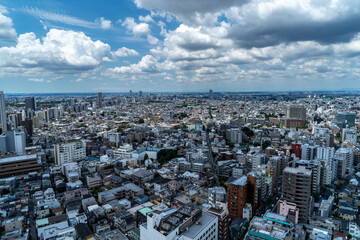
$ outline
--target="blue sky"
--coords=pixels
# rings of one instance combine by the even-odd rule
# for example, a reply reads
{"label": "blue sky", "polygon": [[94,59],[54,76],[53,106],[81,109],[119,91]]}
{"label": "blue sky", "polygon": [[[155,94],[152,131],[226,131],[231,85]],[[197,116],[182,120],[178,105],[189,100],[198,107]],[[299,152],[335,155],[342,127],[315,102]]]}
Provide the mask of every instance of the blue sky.
{"label": "blue sky", "polygon": [[211,88],[216,91],[258,91],[359,89],[360,21],[360,0],[329,1],[321,0],[183,0],[113,0],[99,1],[91,0],[63,1],[45,0],[2,0],[0,4],[0,90],[10,93],[55,92],[86,92],[147,91],[206,91]]}

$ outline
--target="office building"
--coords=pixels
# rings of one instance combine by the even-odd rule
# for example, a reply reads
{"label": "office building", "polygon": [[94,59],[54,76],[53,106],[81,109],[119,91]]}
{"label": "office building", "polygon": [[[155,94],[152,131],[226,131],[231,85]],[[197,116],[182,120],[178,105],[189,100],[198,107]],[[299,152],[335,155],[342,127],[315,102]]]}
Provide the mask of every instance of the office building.
{"label": "office building", "polygon": [[6,111],[5,96],[3,92],[4,91],[0,91],[0,123],[2,130],[2,132],[5,132],[7,130],[7,126]]}
{"label": "office building", "polygon": [[141,91],[139,91],[139,96],[142,97],[143,96],[143,92]]}
{"label": "office building", "polygon": [[283,172],[282,186],[282,197],[281,199],[291,203],[295,203],[299,211],[299,222],[307,223],[309,218],[311,206],[311,195],[310,197],[311,192],[312,174],[311,170],[306,169],[305,167],[301,166],[302,167],[294,168],[290,167],[286,167]]}
{"label": "office building", "polygon": [[99,92],[98,95],[97,104],[98,108],[102,108],[103,106],[103,99],[102,92]]}
{"label": "office building", "polygon": [[0,178],[8,177],[17,175],[21,175],[26,174],[30,172],[40,172],[41,170],[41,161],[38,157],[37,154],[29,154],[31,155],[26,155],[16,156],[4,158],[0,158]]}
{"label": "office building", "polygon": [[54,146],[55,156],[55,164],[62,166],[64,163],[68,163],[83,160],[86,158],[86,146],[84,142],[80,141],[75,141],[73,142],[57,144]]}
{"label": "office building", "polygon": [[350,128],[355,126],[355,122],[356,114],[355,112],[338,112],[337,117],[337,125],[341,128],[346,128],[346,127]]}
{"label": "office building", "polygon": [[25,100],[25,107],[26,111],[32,110],[30,111],[36,111],[36,101],[35,97],[26,97]]}
{"label": "office building", "polygon": [[25,152],[26,142],[25,134],[23,131],[15,130],[10,130],[12,131],[7,131],[5,132],[6,138],[6,146],[7,152],[15,154],[22,154]]}

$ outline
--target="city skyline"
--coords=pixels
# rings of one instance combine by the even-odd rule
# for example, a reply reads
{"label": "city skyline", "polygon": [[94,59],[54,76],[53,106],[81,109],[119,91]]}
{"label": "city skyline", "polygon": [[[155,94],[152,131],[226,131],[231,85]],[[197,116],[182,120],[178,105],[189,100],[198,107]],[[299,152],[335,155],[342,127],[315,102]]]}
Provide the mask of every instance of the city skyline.
{"label": "city skyline", "polygon": [[360,18],[358,14],[360,3],[356,1],[331,1],[327,5],[320,1],[262,1],[258,0],[240,1],[186,1],[181,3],[163,0],[151,1],[147,0],[94,2],[76,1],[76,3],[65,1],[15,1],[5,0],[0,5],[0,19],[4,22],[0,26],[0,89],[7,93],[104,92],[128,92],[130,88],[135,92],[206,92],[210,88],[217,92],[328,90],[360,89],[360,83],[357,79],[358,75],[360,40],[360,27],[355,24]]}

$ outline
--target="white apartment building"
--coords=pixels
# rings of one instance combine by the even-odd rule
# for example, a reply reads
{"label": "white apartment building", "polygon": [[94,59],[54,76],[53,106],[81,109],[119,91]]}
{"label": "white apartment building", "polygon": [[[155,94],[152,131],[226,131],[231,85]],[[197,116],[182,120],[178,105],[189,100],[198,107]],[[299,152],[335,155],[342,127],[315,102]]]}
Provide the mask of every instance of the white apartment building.
{"label": "white apartment building", "polygon": [[360,239],[360,227],[354,222],[349,222],[349,233],[352,237],[352,238],[356,239]]}
{"label": "white apartment building", "polygon": [[132,157],[133,149],[131,145],[127,144],[122,146],[121,146],[116,150],[113,151],[113,154],[115,159],[118,158],[122,158],[120,159],[126,158],[130,158]]}
{"label": "white apartment building", "polygon": [[60,166],[66,163],[68,163],[83,160],[86,158],[86,147],[85,142],[81,141],[73,141],[75,142],[57,144],[54,146],[55,158],[55,163]]}
{"label": "white apartment building", "polygon": [[175,239],[180,240],[191,240],[218,239],[218,218],[212,214],[187,206],[180,209],[170,209],[163,212],[158,211],[147,215],[147,223],[140,226],[140,240],[171,240]]}

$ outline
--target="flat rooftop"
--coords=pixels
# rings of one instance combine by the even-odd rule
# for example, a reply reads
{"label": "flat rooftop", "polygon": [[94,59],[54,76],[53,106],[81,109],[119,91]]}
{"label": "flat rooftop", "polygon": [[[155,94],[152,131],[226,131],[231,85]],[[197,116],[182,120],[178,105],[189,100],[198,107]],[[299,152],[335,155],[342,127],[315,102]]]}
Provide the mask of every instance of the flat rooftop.
{"label": "flat rooftop", "polygon": [[206,212],[202,212],[202,214],[199,220],[200,224],[195,224],[197,223],[192,224],[188,231],[186,231],[183,235],[192,239],[195,239],[203,230],[207,228],[210,223],[217,217],[213,215]]}
{"label": "flat rooftop", "polygon": [[312,171],[305,168],[306,167],[301,166],[296,168],[291,167],[287,167],[284,169],[284,173],[285,172],[297,174],[301,174],[311,176]]}
{"label": "flat rooftop", "polygon": [[0,163],[4,163],[18,161],[28,160],[33,159],[37,159],[37,154],[33,154],[29,155],[23,155],[10,157],[4,158],[0,158]]}

